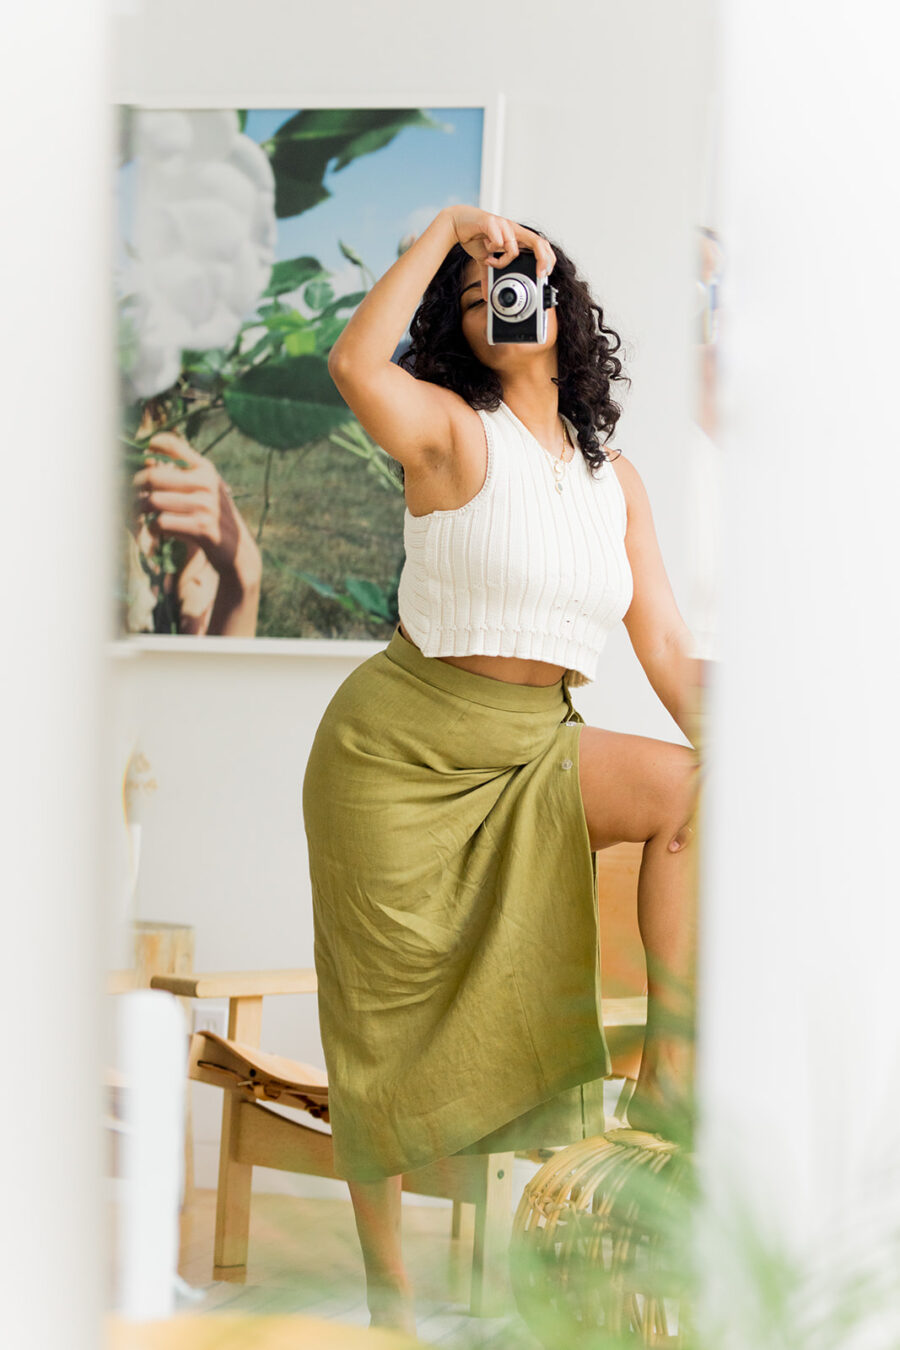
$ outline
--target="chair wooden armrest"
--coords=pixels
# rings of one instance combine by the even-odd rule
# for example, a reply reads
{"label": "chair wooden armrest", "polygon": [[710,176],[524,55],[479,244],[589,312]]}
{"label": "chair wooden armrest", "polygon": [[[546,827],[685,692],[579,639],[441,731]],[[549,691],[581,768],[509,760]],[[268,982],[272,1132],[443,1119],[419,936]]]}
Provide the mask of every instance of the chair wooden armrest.
{"label": "chair wooden armrest", "polygon": [[178,996],[193,998],[261,998],[266,995],[315,993],[317,989],[316,971],[310,967],[283,970],[257,971],[249,970],[154,976],[151,980],[151,988],[166,990]]}
{"label": "chair wooden armrest", "polygon": [[227,998],[229,1002],[227,1038],[256,1047],[260,1044],[263,999],[265,995],[314,993],[317,989],[316,971],[310,967],[270,971],[232,971],[153,976],[150,987],[167,991],[177,996],[198,999]]}

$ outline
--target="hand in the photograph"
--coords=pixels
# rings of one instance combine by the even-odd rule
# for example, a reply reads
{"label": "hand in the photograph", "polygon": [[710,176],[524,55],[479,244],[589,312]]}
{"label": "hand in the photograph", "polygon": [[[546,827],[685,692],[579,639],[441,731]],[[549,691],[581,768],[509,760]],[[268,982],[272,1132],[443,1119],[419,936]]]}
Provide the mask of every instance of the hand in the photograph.
{"label": "hand in the photograph", "polygon": [[149,463],[132,478],[136,494],[135,511],[140,518],[158,512],[152,521],[143,519],[143,527],[157,540],[162,534],[185,541],[189,557],[178,578],[183,633],[238,636],[255,636],[262,568],[259,549],[217,469],[184,438],[172,432],[159,432],[148,442],[151,452],[185,462],[187,467]]}

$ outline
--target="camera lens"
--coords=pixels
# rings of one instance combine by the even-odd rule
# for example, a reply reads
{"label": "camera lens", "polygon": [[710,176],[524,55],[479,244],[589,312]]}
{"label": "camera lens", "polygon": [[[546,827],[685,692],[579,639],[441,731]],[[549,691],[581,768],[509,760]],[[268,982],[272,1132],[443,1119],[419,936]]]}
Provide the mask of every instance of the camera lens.
{"label": "camera lens", "polygon": [[490,292],[490,303],[495,315],[511,323],[519,323],[533,312],[536,304],[536,290],[533,282],[523,274],[515,274],[499,278]]}

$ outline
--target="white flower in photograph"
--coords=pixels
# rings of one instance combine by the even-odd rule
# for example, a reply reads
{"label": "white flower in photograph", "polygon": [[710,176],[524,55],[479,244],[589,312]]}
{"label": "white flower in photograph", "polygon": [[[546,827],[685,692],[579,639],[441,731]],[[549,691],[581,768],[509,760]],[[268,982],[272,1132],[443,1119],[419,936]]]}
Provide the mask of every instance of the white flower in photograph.
{"label": "white flower in photograph", "polygon": [[179,374],[182,350],[229,346],[270,280],[276,242],[275,183],[268,157],[252,139],[240,131],[237,113],[231,110],[199,111],[135,110],[134,135],[136,175],[132,248],[134,259],[122,279],[123,293],[131,296],[128,318],[132,355],[128,375],[134,397],[148,398],[171,386]]}

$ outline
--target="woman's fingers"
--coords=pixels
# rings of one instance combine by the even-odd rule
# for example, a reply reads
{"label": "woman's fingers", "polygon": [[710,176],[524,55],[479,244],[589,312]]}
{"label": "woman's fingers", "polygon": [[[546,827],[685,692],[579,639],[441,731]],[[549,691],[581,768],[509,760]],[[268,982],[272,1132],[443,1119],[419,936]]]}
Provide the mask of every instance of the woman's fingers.
{"label": "woman's fingers", "polygon": [[490,266],[502,266],[509,260],[510,252],[510,240],[499,230],[497,233],[485,238],[484,245],[484,261]]}
{"label": "woman's fingers", "polygon": [[547,275],[552,271],[556,263],[555,255],[548,241],[542,236],[524,227],[516,226],[517,236],[530,247],[536,256],[539,271]]}
{"label": "woman's fingers", "polygon": [[556,263],[555,255],[547,240],[536,233],[511,221],[507,221],[504,242],[505,251],[502,259],[498,260],[496,266],[503,266],[519,255],[522,245],[535,254],[538,275],[549,275]]}
{"label": "woman's fingers", "polygon": [[185,493],[174,491],[163,491],[156,489],[152,489],[141,494],[144,510],[152,512],[161,512],[167,510],[180,513],[193,513],[204,508],[201,501],[195,493]]}
{"label": "woman's fingers", "polygon": [[523,246],[535,253],[539,275],[548,275],[556,265],[556,258],[547,240],[541,235],[506,218],[465,205],[453,208],[453,220],[459,242],[474,259],[489,266],[502,267],[517,257]]}
{"label": "woman's fingers", "polygon": [[149,458],[145,462],[145,467],[134,475],[132,481],[135,488],[141,491],[169,491],[181,494],[214,489],[218,476],[214,465],[205,457],[197,452],[187,439],[172,432],[160,432],[153,435],[146,450],[164,457],[160,463]]}
{"label": "woman's fingers", "polygon": [[694,832],[694,827],[689,824],[685,824],[679,830],[675,836],[669,841],[668,850],[673,852],[681,850],[690,843]]}
{"label": "woman's fingers", "polygon": [[504,258],[507,263],[518,255],[519,251],[519,247],[514,232],[510,226],[504,230],[503,244],[504,250]]}
{"label": "woman's fingers", "polygon": [[162,453],[174,459],[186,460],[190,465],[209,464],[208,460],[197,452],[187,439],[172,432],[158,432],[151,437],[147,448],[157,453]]}
{"label": "woman's fingers", "polygon": [[487,303],[489,299],[489,284],[488,265],[485,261],[478,264],[481,282],[482,299]]}
{"label": "woman's fingers", "polygon": [[209,536],[209,530],[207,524],[202,520],[192,515],[185,515],[174,510],[160,513],[148,527],[154,533],[164,533],[174,537],[188,539],[198,543],[202,546]]}
{"label": "woman's fingers", "polygon": [[141,490],[156,490],[184,492],[189,493],[204,489],[210,485],[208,481],[186,471],[163,466],[149,465],[135,474],[132,480],[135,487]]}

